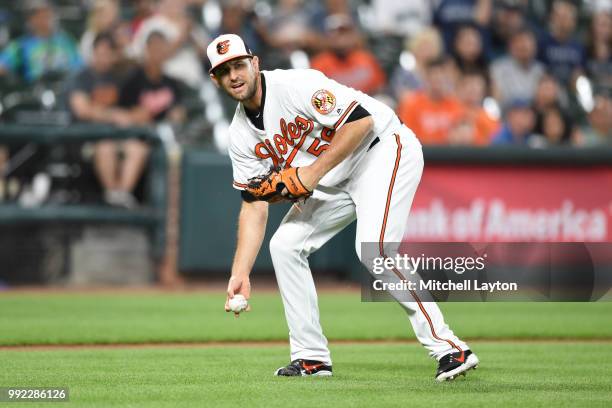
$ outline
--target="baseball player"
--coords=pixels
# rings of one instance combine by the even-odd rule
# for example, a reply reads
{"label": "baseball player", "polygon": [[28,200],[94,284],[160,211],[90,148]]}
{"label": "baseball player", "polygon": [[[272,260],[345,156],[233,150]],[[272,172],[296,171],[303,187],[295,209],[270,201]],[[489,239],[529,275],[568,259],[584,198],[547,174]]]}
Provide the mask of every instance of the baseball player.
{"label": "baseball player", "polygon": [[[382,257],[386,256],[387,246],[402,240],[409,210],[423,170],[422,148],[413,132],[402,124],[392,110],[369,96],[331,80],[318,71],[303,69],[260,71],[259,62],[239,36],[227,34],[215,38],[206,49],[211,66],[210,76],[215,85],[239,102],[229,130],[230,145],[229,152],[233,168],[233,186],[240,191],[243,200],[238,222],[238,241],[228,287],[228,300],[238,293],[249,299],[250,291],[249,275],[264,238],[269,204],[285,200],[295,201],[270,242],[270,250],[289,329],[291,363],[275,371],[276,376],[332,376],[332,362],[328,345],[320,324],[316,290],[308,263],[308,256],[356,219],[356,251],[362,262],[361,243],[377,243]],[[417,338],[439,363],[435,378],[440,381],[452,379],[477,366],[478,358],[447,326],[436,303],[422,302],[414,292],[413,297],[400,303],[407,312]],[[402,274],[395,269],[398,280]]]}

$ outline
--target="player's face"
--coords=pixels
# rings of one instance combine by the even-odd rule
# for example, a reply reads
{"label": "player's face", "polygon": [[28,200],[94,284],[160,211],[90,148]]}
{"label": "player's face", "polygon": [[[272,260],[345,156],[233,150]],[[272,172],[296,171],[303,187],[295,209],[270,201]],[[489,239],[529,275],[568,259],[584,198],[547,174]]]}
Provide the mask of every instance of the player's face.
{"label": "player's face", "polygon": [[240,102],[253,98],[257,90],[257,78],[259,73],[259,69],[257,57],[251,58],[243,58],[230,61],[215,69],[211,76],[214,82],[228,94],[232,98]]}

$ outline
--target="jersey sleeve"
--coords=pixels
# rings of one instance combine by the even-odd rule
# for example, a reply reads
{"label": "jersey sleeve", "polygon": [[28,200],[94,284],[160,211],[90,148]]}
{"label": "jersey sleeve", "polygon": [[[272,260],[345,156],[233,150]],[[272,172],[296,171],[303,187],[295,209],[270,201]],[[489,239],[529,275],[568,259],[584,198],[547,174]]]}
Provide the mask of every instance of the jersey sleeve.
{"label": "jersey sleeve", "polygon": [[342,126],[359,103],[357,99],[358,93],[354,90],[339,83],[327,77],[319,71],[309,70],[303,81],[296,87],[293,98],[297,109],[301,112],[308,118],[328,128],[336,130]]}
{"label": "jersey sleeve", "polygon": [[241,146],[236,142],[237,138],[230,129],[230,140],[229,155],[231,160],[232,166],[233,180],[232,184],[235,189],[244,191],[248,184],[248,180],[256,176],[263,174],[269,170],[264,162],[253,154],[251,154],[242,146]]}

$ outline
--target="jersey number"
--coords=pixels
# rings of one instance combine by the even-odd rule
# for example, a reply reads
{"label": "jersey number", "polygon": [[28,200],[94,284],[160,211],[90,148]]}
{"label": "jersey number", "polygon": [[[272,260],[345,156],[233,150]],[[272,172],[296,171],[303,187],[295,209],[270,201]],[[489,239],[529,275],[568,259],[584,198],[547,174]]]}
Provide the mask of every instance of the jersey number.
{"label": "jersey number", "polygon": [[[317,157],[323,152],[329,148],[329,143],[331,143],[336,131],[333,129],[327,128],[323,128],[320,135],[321,139],[314,139],[314,140],[307,150],[307,152]],[[321,140],[328,143],[321,145]]]}

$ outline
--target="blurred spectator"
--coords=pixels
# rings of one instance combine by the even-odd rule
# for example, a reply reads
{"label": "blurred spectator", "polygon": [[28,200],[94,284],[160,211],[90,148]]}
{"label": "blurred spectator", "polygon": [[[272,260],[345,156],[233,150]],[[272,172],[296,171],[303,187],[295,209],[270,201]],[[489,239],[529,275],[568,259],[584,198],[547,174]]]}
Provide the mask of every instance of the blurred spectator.
{"label": "blurred spectator", "polygon": [[287,51],[298,49],[309,49],[320,48],[317,44],[322,37],[313,31],[310,25],[310,15],[304,4],[304,0],[279,0],[277,5],[271,18],[267,21],[266,42],[272,47]]}
{"label": "blurred spectator", "polygon": [[134,11],[133,17],[130,22],[130,31],[132,36],[134,36],[140,28],[143,22],[154,14],[154,0],[132,0]]}
{"label": "blurred spectator", "polygon": [[146,46],[143,58],[143,66],[135,71],[127,79],[120,92],[119,106],[129,110],[132,124],[149,125],[162,120],[177,123],[183,122],[185,115],[185,110],[180,104],[181,99],[180,86],[179,82],[164,74],[164,68],[166,61],[172,56],[172,45],[162,32],[151,32],[146,40]]}
{"label": "blurred spectator", "polygon": [[533,102],[534,109],[538,112],[543,112],[547,109],[553,107],[558,107],[564,111],[566,111],[568,106],[568,98],[563,88],[562,88],[554,77],[548,74],[544,74],[541,78],[539,83],[538,83]]}
{"label": "blurred spectator", "polygon": [[355,7],[351,7],[350,0],[323,0],[325,11],[328,16],[339,14],[351,15],[351,17],[355,17],[351,14]]}
{"label": "blurred spectator", "polygon": [[82,65],[75,41],[57,27],[53,6],[49,0],[28,0],[23,3],[27,16],[27,26],[29,33],[9,43],[0,55],[0,75],[8,73],[15,75],[28,82],[33,82],[48,74],[69,72],[78,70]]}
{"label": "blurred spectator", "polygon": [[239,35],[256,55],[262,55],[266,51],[264,45],[264,39],[266,36],[266,29],[257,18],[252,9],[246,9],[243,0],[221,0],[222,14],[221,25],[216,33],[213,33],[212,37],[227,33],[231,33]]}
{"label": "blurred spectator", "polygon": [[113,69],[119,57],[117,46],[112,36],[108,33],[99,33],[93,41],[92,56],[87,67],[80,71],[71,82],[68,95],[70,108],[76,120],[115,124],[119,126],[129,126],[132,122],[128,113],[116,107],[119,100],[120,88],[120,81]]}
{"label": "blurred spectator", "polygon": [[[322,33],[326,31],[326,22],[328,17],[336,15],[346,15],[351,17],[353,23],[359,21],[356,11],[356,7],[349,5],[350,0],[323,0],[315,2],[311,1],[306,2],[312,7],[310,11],[311,16],[310,19],[310,23],[314,31]],[[324,47],[326,44],[319,44]]]}
{"label": "blurred spectator", "polygon": [[[101,123],[108,123],[120,126],[129,126],[139,122],[132,112],[116,107],[119,97],[119,81],[113,71],[114,65],[120,56],[118,48],[112,36],[108,33],[101,33],[94,38],[92,55],[89,66],[81,71],[74,80],[69,95],[69,103],[74,116],[79,120]],[[137,202],[131,193],[139,179],[148,154],[148,146],[139,140],[133,139],[120,142],[108,141],[98,142],[95,147],[94,160],[94,167],[104,190],[104,199],[109,204],[133,209]],[[117,152],[120,148],[123,152],[123,160],[119,160]]]}
{"label": "blurred spectator", "polygon": [[416,135],[423,144],[447,144],[449,133],[465,113],[465,109],[453,92],[452,69],[447,59],[440,58],[427,64],[425,88],[408,95],[401,100],[398,109],[398,115],[405,124],[414,131]]}
{"label": "blurred spectator", "polygon": [[458,28],[453,45],[452,54],[456,64],[461,71],[473,70],[478,70],[486,74],[488,64],[487,59],[484,53],[483,44],[480,31],[474,25],[463,25]]}
{"label": "blurred spectator", "polygon": [[529,101],[517,99],[511,102],[506,111],[504,122],[499,132],[493,136],[492,144],[506,144],[527,145],[532,137],[535,125],[535,112],[531,109]]}
{"label": "blurred spectator", "polygon": [[[546,127],[550,128],[554,125],[556,118],[554,115],[558,115],[563,123],[564,134],[561,141],[565,143],[572,137],[575,129],[574,122],[568,111],[568,103],[567,96],[563,88],[559,84],[554,77],[548,74],[544,74],[539,82],[532,105],[535,115],[535,121],[534,132],[545,137],[541,140],[535,139],[535,143],[539,146],[552,144],[550,143],[556,139],[550,139],[550,130],[546,131]],[[547,126],[546,119],[548,115],[548,124]]]}
{"label": "blurred spectator", "polygon": [[603,11],[594,14],[592,19],[588,46],[588,50],[587,73],[594,83],[596,88],[612,90],[612,14]]}
{"label": "blurred spectator", "polygon": [[465,117],[461,117],[456,123],[453,128],[449,130],[448,139],[447,141],[449,145],[454,146],[466,146],[475,145],[475,130],[474,123]]}
{"label": "blurred spectator", "polygon": [[[576,130],[574,122],[569,113],[557,102],[543,103],[533,105],[532,107],[535,113],[535,123],[534,132],[544,137],[545,141],[545,145],[558,144],[570,142],[573,137]],[[563,131],[555,130],[555,126]]]}
{"label": "blurred spectator", "polygon": [[[121,90],[119,104],[127,113],[130,125],[150,125],[158,121],[165,120],[173,122],[182,122],[186,116],[184,110],[179,104],[180,100],[179,87],[177,82],[163,74],[163,67],[165,62],[171,54],[171,45],[161,32],[152,32],[146,40],[143,67],[137,70],[130,76]],[[142,174],[149,154],[149,146],[143,142],[136,140],[131,140],[118,144],[111,141],[99,142],[96,151],[96,167],[98,174],[105,189],[105,199],[109,204],[129,208],[133,208],[137,203],[132,193]],[[118,151],[121,147],[123,151],[123,161],[118,161]]]}
{"label": "blurred spectator", "polygon": [[546,65],[548,70],[552,73],[563,86],[573,86],[576,78],[583,71],[585,60],[585,51],[583,45],[574,38],[577,22],[577,9],[575,5],[567,0],[555,0],[552,5],[552,9],[549,21],[549,31],[543,34],[540,40],[539,49],[540,60]]}
{"label": "blurred spectator", "polygon": [[548,20],[550,13],[551,6],[554,0],[507,0],[518,4],[524,14],[525,14],[526,18],[534,27],[545,26]]}
{"label": "blurred spectator", "polygon": [[612,98],[608,95],[600,95],[595,96],[593,109],[588,115],[588,122],[587,126],[583,127],[575,139],[575,143],[580,146],[591,146],[608,145],[612,146]]}
{"label": "blurred spectator", "polygon": [[93,47],[93,42],[97,35],[103,32],[111,32],[119,23],[119,5],[118,0],[96,0],[93,5],[91,12],[88,19],[86,32],[82,35],[79,45],[79,50],[84,61],[88,62],[91,56]]}
{"label": "blurred spectator", "polygon": [[569,142],[572,132],[572,127],[570,123],[566,121],[561,111],[557,108],[552,108],[543,113],[541,129],[540,134],[545,138],[548,145],[557,145]]}
{"label": "blurred spectator", "polygon": [[572,139],[572,135],[574,131],[572,122],[567,118],[559,108],[555,107],[551,107],[539,115],[536,120],[535,132],[536,134],[530,141],[530,145],[533,147],[542,147],[558,145],[569,143]]}
{"label": "blurred spectator", "polygon": [[514,99],[523,99],[532,100],[535,94],[538,84],[545,72],[544,67],[541,63],[535,60],[536,52],[536,41],[532,32],[527,29],[521,29],[512,35],[509,45],[509,55],[494,61],[491,67],[491,75],[493,86],[493,94],[498,101],[503,105]]}
{"label": "blurred spectator", "polygon": [[528,26],[528,22],[525,16],[524,8],[520,1],[514,0],[501,0],[494,11],[491,26],[491,57],[496,58],[505,54],[512,36],[518,31]]}
{"label": "blurred spectator", "polygon": [[360,36],[350,17],[346,15],[334,15],[327,18],[326,23],[326,31],[330,50],[316,55],[311,62],[311,67],[321,71],[329,77],[345,85],[369,94],[373,94],[380,90],[385,85],[386,79],[385,74],[374,56],[368,51],[360,47]]}
{"label": "blurred spectator", "polygon": [[410,39],[427,28],[431,24],[433,14],[432,5],[430,0],[414,0],[408,1],[386,0],[372,0],[371,4],[374,18],[374,27],[370,27],[380,33],[402,37]]}
{"label": "blurred spectator", "polygon": [[466,24],[474,24],[484,30],[489,27],[492,14],[492,4],[493,0],[438,0],[434,13],[434,22],[439,27],[442,32],[446,50],[452,49],[453,41],[456,33],[459,27]]}
{"label": "blurred spectator", "polygon": [[[102,141],[97,143],[94,158],[94,164],[96,172],[104,190],[104,200],[110,205],[131,209],[137,207],[138,203],[133,194],[134,189],[141,177],[149,155],[149,147],[145,142],[135,139],[131,139],[118,142],[112,141]],[[120,158],[119,152],[122,152],[122,157]]]}
{"label": "blurred spectator", "polygon": [[423,88],[426,68],[429,62],[441,57],[443,53],[443,45],[441,37],[437,29],[433,27],[429,27],[418,33],[411,39],[406,42],[407,49],[402,54],[400,58],[400,65],[395,69],[390,82],[390,88],[395,98],[400,101],[406,93],[421,89]]}
{"label": "blurred spectator", "polygon": [[136,33],[131,46],[132,56],[137,59],[141,59],[145,50],[147,40],[152,32],[161,32],[170,42],[170,57],[165,64],[164,71],[168,76],[184,82],[194,88],[198,88],[204,80],[203,59],[208,41],[208,35],[202,28],[194,23],[188,13],[186,0],[159,0],[157,14],[144,21]]}
{"label": "blurred spectator", "polygon": [[458,96],[465,109],[465,112],[459,126],[451,130],[449,137],[450,144],[458,144],[483,146],[489,144],[493,135],[498,132],[500,125],[497,119],[492,117],[483,107],[483,103],[487,93],[487,83],[485,77],[478,71],[468,71],[463,74],[459,82],[458,91]]}

